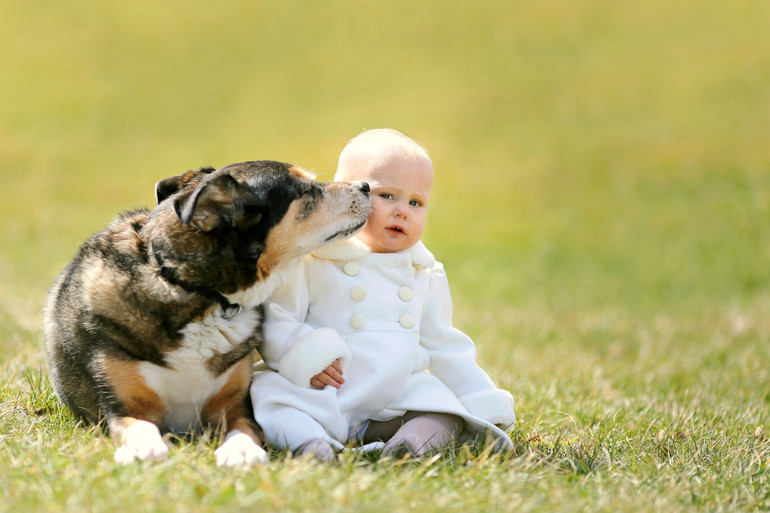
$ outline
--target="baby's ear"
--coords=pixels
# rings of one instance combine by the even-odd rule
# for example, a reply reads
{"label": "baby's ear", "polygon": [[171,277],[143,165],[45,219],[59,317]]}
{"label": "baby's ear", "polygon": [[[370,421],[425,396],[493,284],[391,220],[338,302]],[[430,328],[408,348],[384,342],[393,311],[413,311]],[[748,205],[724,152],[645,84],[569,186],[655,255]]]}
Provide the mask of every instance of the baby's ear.
{"label": "baby's ear", "polygon": [[244,206],[249,205],[248,213],[250,223],[257,223],[261,215],[255,212],[254,206],[257,201],[252,192],[228,174],[223,173],[211,179],[207,180],[188,193],[179,195],[174,201],[174,208],[182,224],[186,226],[192,226],[201,231],[208,232],[217,229],[232,228],[246,214]]}

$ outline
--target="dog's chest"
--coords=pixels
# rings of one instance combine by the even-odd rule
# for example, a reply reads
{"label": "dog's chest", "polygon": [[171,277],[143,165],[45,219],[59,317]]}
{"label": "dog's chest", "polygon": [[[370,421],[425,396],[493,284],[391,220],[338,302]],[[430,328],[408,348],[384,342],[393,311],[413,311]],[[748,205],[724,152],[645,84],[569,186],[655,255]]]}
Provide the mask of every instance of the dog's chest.
{"label": "dog's chest", "polygon": [[166,427],[173,431],[182,432],[200,427],[200,413],[207,401],[227,383],[232,369],[228,369],[218,375],[211,370],[210,361],[234,350],[250,338],[261,322],[260,314],[255,309],[243,309],[235,319],[225,320],[218,311],[198,322],[188,324],[181,331],[183,338],[181,345],[172,351],[163,355],[167,366],[161,366],[146,362],[141,363],[139,370],[149,387],[159,395],[167,408]]}

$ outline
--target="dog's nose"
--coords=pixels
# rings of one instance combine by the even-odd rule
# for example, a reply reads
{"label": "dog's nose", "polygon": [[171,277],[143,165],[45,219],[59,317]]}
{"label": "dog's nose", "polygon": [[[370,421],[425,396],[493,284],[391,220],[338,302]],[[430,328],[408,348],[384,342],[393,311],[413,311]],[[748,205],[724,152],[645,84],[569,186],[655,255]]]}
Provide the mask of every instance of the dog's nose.
{"label": "dog's nose", "polygon": [[360,190],[365,193],[367,193],[370,191],[370,187],[368,183],[364,181],[360,182],[359,181]]}

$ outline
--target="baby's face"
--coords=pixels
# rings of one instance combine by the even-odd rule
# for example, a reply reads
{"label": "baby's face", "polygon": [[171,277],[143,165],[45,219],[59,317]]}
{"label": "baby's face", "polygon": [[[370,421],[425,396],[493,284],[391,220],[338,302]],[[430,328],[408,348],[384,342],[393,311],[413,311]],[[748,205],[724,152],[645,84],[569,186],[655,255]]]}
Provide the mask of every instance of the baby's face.
{"label": "baby's face", "polygon": [[398,252],[413,246],[421,237],[427,217],[428,204],[432,183],[432,167],[429,161],[423,160],[418,161],[397,157],[391,159],[386,165],[373,170],[359,177],[369,183],[372,209],[366,225],[357,237],[376,253]]}

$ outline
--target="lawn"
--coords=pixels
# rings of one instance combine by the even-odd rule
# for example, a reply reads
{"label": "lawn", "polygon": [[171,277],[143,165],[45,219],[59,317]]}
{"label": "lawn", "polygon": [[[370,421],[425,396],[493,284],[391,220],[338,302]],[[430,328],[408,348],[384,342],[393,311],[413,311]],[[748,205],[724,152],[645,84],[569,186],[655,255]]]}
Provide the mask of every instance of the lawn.
{"label": "lawn", "polygon": [[[770,34],[770,4],[759,0],[613,2],[501,1],[267,2],[137,1],[119,5],[85,1],[10,2],[0,17],[0,435],[0,511],[356,511],[609,511],[761,511],[770,509]],[[175,442],[168,462],[119,466],[111,461],[115,443],[99,429],[80,424],[57,403],[47,379],[39,326],[44,294],[85,237],[109,222],[119,210],[152,205],[155,181],[191,168],[254,159],[283,159],[331,179],[341,147],[363,128],[396,127],[422,142],[433,158],[437,177],[424,241],[448,269],[457,325],[475,339],[481,363],[497,383],[514,394],[519,422],[511,432],[516,448],[497,455],[478,447],[456,447],[441,458],[396,461],[345,454],[335,467],[272,452],[270,464],[242,472],[216,468],[210,436]]]}

